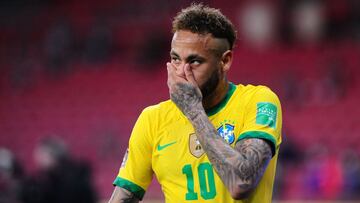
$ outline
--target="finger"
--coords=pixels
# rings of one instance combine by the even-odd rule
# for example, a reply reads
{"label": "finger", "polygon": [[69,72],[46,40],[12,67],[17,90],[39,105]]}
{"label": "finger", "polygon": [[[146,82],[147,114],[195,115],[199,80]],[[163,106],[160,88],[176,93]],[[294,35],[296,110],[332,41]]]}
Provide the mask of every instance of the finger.
{"label": "finger", "polygon": [[174,80],[174,71],[171,63],[166,63],[167,67],[168,78],[167,83],[169,88],[171,88],[172,85]]}
{"label": "finger", "polygon": [[176,80],[176,72],[175,72],[176,70],[173,64],[169,63],[167,63],[167,69],[168,75],[168,79]]}
{"label": "finger", "polygon": [[166,64],[168,65],[168,77],[172,78],[175,82],[187,82],[184,72],[183,74],[178,74],[178,71],[176,70],[180,69],[184,70],[184,67],[182,66],[177,68],[174,64],[170,63]]}
{"label": "finger", "polygon": [[191,83],[192,85],[197,86],[198,86],[193,73],[189,64],[186,64],[184,68],[184,70],[187,81]]}
{"label": "finger", "polygon": [[169,65],[170,67],[170,63],[166,63],[167,69],[168,78],[170,75],[170,70],[171,72]]}
{"label": "finger", "polygon": [[167,67],[168,75],[172,73],[174,70],[174,68],[173,68],[171,63],[168,62],[166,63]]}

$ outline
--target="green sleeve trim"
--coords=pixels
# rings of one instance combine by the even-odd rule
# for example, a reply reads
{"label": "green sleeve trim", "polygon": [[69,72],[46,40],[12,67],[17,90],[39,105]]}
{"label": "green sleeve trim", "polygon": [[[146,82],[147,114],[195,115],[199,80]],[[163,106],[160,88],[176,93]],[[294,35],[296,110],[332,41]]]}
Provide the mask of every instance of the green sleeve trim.
{"label": "green sleeve trim", "polygon": [[222,98],[222,101],[218,104],[212,108],[206,111],[207,115],[210,116],[214,115],[215,114],[220,111],[220,110],[224,108],[224,107],[227,103],[233,94],[236,89],[236,85],[234,85],[234,84],[230,82],[229,85],[228,91],[225,96],[223,100]]}
{"label": "green sleeve trim", "polygon": [[241,140],[247,138],[258,138],[266,140],[271,144],[272,156],[274,156],[276,152],[276,142],[275,138],[271,135],[265,132],[259,131],[249,131],[242,133],[238,138],[236,142],[236,143]]}
{"label": "green sleeve trim", "polygon": [[113,183],[114,186],[117,186],[125,189],[131,192],[140,200],[142,200],[145,193],[145,190],[143,188],[132,182],[127,180],[120,177],[117,177]]}

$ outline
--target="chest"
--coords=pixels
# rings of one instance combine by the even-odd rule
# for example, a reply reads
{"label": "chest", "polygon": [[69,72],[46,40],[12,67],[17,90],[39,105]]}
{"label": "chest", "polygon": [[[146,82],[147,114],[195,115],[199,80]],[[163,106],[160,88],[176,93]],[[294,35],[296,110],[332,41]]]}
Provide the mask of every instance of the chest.
{"label": "chest", "polygon": [[[190,122],[185,119],[179,119],[171,122],[157,130],[157,134],[153,144],[152,163],[152,167],[159,181],[166,180],[175,180],[182,175],[187,175],[187,173],[191,173],[190,169],[195,171],[193,173],[197,173],[198,168],[206,168],[210,163],[203,148],[200,143]],[[243,125],[243,117],[241,112],[229,111],[223,111],[223,112],[209,118],[210,121],[217,131],[218,135],[222,137],[228,144],[234,147],[236,142],[237,137],[240,133]]]}

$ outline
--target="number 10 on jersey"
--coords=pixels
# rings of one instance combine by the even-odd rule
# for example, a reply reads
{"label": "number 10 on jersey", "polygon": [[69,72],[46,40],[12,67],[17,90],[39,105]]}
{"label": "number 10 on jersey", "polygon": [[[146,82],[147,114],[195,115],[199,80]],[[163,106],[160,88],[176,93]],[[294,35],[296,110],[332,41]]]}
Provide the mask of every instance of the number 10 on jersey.
{"label": "number 10 on jersey", "polygon": [[[185,196],[186,201],[187,200],[198,200],[198,193],[196,192],[200,189],[200,194],[202,198],[206,200],[211,199],[213,199],[216,195],[216,191],[213,168],[210,163],[206,162],[207,163],[203,163],[199,164],[197,168],[192,168],[190,164],[185,165],[182,169],[182,173],[186,176],[187,180],[187,192]],[[197,170],[198,172],[198,182],[200,186],[200,188],[195,189],[194,179],[193,170]]]}

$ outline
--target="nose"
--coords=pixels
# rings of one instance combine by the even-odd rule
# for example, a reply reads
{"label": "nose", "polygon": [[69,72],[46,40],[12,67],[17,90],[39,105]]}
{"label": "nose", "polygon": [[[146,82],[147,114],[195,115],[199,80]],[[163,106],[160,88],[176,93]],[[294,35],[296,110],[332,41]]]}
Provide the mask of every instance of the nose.
{"label": "nose", "polygon": [[181,63],[177,65],[176,66],[176,73],[178,76],[185,77],[185,65],[188,63]]}

